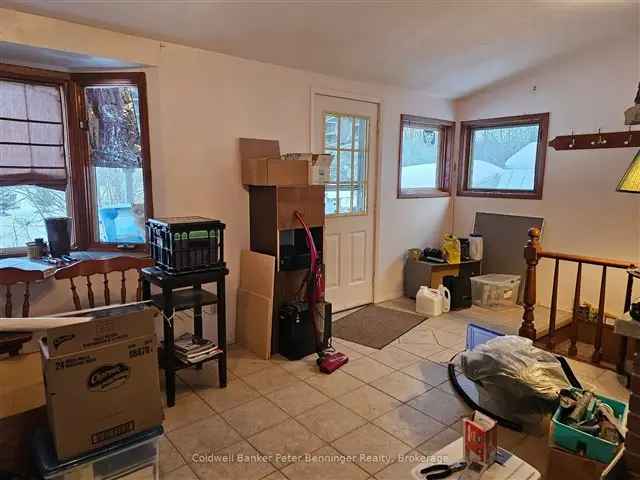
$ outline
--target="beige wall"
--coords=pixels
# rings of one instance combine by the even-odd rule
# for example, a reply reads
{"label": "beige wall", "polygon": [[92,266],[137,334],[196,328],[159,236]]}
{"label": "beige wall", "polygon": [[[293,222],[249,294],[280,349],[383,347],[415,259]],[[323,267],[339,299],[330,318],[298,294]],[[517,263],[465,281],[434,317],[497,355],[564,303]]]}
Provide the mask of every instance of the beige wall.
{"label": "beige wall", "polygon": [[[548,147],[543,200],[523,200],[481,199],[458,196],[455,200],[455,233],[462,235],[472,230],[475,213],[479,211],[538,216],[545,218],[543,244],[545,249],[557,251],[635,261],[639,260],[639,197],[615,192],[616,185],[635,153],[636,149],[618,149],[567,151],[556,151]],[[623,112],[633,101],[638,80],[638,44],[634,37],[622,43],[604,46],[566,58],[562,58],[541,68],[472,96],[456,102],[456,119],[465,120],[550,111],[550,140],[559,134],[596,132],[599,127],[604,131],[625,130]],[[611,312],[621,311],[626,276],[620,271],[609,273],[607,308]],[[562,265],[560,275],[561,294],[560,302],[564,307],[571,306],[576,268]],[[538,302],[549,305],[553,262],[543,259],[538,280],[539,291]],[[600,270],[593,267],[584,267],[583,295],[597,305]]]}
{"label": "beige wall", "polygon": [[[0,9],[0,40],[9,42],[146,64],[149,99],[154,208],[156,215],[200,215],[218,218],[226,223],[225,254],[230,270],[228,297],[230,332],[233,337],[240,249],[249,247],[248,194],[241,185],[237,137],[279,138],[282,151],[307,151],[310,145],[310,109],[312,89],[338,91],[381,100],[379,226],[376,259],[375,295],[376,302],[401,295],[403,255],[407,248],[435,242],[451,225],[450,199],[397,200],[396,192],[400,112],[453,119],[453,108],[449,101],[434,98],[423,92],[403,90],[379,85],[358,83],[172,44],[166,44],[77,25],[70,23]],[[67,288],[47,286],[35,289],[33,314],[64,310],[69,307]]]}

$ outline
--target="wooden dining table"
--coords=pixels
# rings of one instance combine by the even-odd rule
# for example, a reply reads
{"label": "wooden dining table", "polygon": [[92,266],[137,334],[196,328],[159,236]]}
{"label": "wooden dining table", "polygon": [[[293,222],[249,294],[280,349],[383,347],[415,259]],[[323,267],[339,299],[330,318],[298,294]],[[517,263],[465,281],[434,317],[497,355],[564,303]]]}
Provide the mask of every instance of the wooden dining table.
{"label": "wooden dining table", "polygon": [[[0,258],[0,269],[11,268],[32,272],[41,272],[42,276],[40,280],[44,280],[53,276],[57,270],[70,265],[75,262],[52,263],[44,259],[31,259],[24,256],[22,257],[14,257]],[[145,257],[149,255],[138,252],[131,252],[125,250],[117,252],[101,251],[74,251],[70,253],[70,257],[76,261],[97,260],[112,258],[122,256],[134,256]]]}

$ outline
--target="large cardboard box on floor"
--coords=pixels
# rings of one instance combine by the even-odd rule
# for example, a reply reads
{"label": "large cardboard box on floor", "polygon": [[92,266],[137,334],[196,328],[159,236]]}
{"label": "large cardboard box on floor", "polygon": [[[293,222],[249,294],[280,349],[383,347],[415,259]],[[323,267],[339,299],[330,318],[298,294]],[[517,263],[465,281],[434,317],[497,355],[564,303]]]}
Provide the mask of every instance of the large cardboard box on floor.
{"label": "large cardboard box on floor", "polygon": [[157,364],[157,342],[154,329],[154,319],[158,312],[155,308],[143,303],[96,310],[86,313],[94,318],[87,322],[52,328],[41,342],[41,347],[48,418],[59,460],[71,458],[96,449],[161,424],[163,419]]}

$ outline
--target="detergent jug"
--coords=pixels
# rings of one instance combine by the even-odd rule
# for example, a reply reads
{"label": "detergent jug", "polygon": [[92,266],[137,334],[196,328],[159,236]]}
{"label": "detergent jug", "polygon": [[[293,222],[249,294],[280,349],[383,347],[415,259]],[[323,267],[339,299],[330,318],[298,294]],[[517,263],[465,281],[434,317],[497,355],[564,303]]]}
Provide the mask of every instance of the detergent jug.
{"label": "detergent jug", "polygon": [[448,289],[441,284],[438,289],[435,289],[424,286],[420,287],[416,297],[416,312],[430,317],[437,316],[449,311],[450,307],[450,293]]}

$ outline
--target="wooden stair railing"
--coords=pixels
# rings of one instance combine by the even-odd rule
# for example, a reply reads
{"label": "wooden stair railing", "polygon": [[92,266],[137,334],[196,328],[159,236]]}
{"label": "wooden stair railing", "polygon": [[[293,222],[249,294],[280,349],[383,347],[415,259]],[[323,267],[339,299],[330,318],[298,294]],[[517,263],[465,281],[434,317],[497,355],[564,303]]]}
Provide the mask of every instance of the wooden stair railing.
{"label": "wooden stair railing", "polygon": [[[519,335],[536,341],[535,317],[534,312],[536,301],[536,271],[538,263],[541,258],[549,258],[555,261],[548,333],[546,340],[546,348],[552,351],[556,348],[555,341],[557,312],[559,272],[561,261],[577,263],[577,267],[570,338],[569,356],[577,356],[578,326],[577,314],[580,306],[580,301],[583,264],[599,266],[602,268],[598,306],[598,313],[593,353],[591,359],[593,363],[598,363],[602,360],[603,333],[605,322],[605,307],[607,272],[609,268],[628,270],[636,266],[630,262],[547,251],[543,250],[540,241],[540,230],[532,227],[528,232],[529,239],[524,248],[524,256],[527,266],[525,281],[523,305],[524,311],[522,324],[519,330]],[[632,286],[632,278],[629,277],[625,294],[625,312],[629,310],[630,306]],[[626,343],[621,339],[619,364],[626,356]]]}

